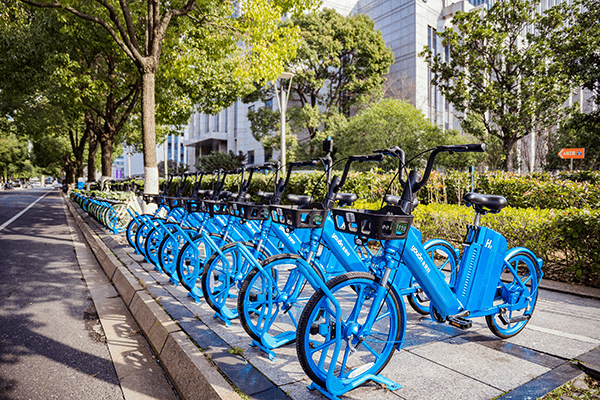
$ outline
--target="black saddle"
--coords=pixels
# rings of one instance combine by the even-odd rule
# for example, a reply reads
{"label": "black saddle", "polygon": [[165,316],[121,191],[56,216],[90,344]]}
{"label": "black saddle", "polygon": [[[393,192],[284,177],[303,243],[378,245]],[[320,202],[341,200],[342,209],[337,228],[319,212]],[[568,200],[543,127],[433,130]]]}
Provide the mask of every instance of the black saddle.
{"label": "black saddle", "polygon": [[473,208],[479,213],[485,214],[486,212],[497,213],[507,205],[507,201],[505,197],[498,195],[489,195],[470,192],[464,195],[463,199],[467,204],[467,206],[473,205]]}

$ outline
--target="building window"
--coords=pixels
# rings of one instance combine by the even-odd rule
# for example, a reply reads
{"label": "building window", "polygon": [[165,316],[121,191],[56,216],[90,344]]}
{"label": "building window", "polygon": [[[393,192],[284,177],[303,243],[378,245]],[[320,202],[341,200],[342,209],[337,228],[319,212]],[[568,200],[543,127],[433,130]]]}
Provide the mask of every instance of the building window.
{"label": "building window", "polygon": [[250,165],[254,164],[255,162],[254,151],[248,151],[247,156],[248,161],[246,162]]}
{"label": "building window", "polygon": [[172,145],[171,147],[170,139],[169,141],[167,151],[167,160],[170,159],[171,159],[172,149]]}
{"label": "building window", "polygon": [[271,98],[265,101],[265,106],[266,108],[273,109],[273,98]]}
{"label": "building window", "polygon": [[228,108],[225,108],[224,113],[224,132],[227,132],[228,130]]}
{"label": "building window", "polygon": [[205,132],[209,132],[210,126],[210,117],[209,115],[205,115]]}
{"label": "building window", "polygon": [[219,132],[219,118],[220,114],[216,114],[215,116],[214,114],[214,122],[215,128],[213,129],[217,132]]}
{"label": "building window", "polygon": [[272,159],[272,149],[265,149],[264,154],[264,161],[265,163]]}

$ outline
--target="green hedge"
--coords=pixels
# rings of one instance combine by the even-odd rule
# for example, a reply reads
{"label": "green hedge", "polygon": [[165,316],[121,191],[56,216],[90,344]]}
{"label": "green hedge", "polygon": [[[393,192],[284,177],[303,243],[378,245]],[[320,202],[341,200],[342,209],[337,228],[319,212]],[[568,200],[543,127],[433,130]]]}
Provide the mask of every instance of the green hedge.
{"label": "green hedge", "polygon": [[[526,208],[565,209],[572,207],[600,208],[600,185],[586,181],[575,181],[557,178],[547,173],[528,174],[522,175],[503,172],[473,173],[473,184],[474,190],[481,193],[501,195],[507,198],[508,204],[513,207]],[[462,172],[450,171],[444,174],[432,173],[429,183],[419,194],[420,200],[425,203],[437,203],[460,204],[463,194],[471,190],[471,174]]]}
{"label": "green hedge", "polygon": [[[556,176],[546,173],[540,173],[520,175],[512,173],[498,172],[474,173],[472,178],[470,173],[455,171],[448,171],[444,173],[433,172],[427,185],[418,194],[421,203],[461,204],[463,195],[473,188],[480,193],[501,195],[506,197],[509,205],[518,208],[567,209],[572,207],[600,209],[600,172],[592,171],[564,172]],[[372,202],[380,200],[385,192],[399,195],[399,185],[396,178],[390,188],[389,186],[394,174],[375,170],[365,172],[351,172],[342,191],[356,194],[361,200]],[[322,199],[325,193],[323,172],[300,172],[292,174],[287,193],[312,195],[317,199]],[[249,193],[254,194],[257,190],[273,191],[273,174],[266,175],[257,173],[253,178]],[[224,189],[236,192],[239,186],[239,177],[228,175]],[[203,188],[210,188],[210,179],[203,179]],[[187,184],[185,194],[189,193],[191,185]],[[177,185],[173,185],[171,192],[172,195]]]}
{"label": "green hedge", "polygon": [[[506,207],[498,214],[488,214],[482,217],[481,225],[489,227],[499,232],[506,237],[509,247],[523,246],[528,248],[545,261],[543,270],[547,278],[563,281],[571,281],[600,288],[600,211],[571,208],[562,210],[540,209],[521,209]],[[441,204],[431,204],[418,206],[415,212],[415,224],[421,231],[426,239],[443,238],[458,246],[462,243],[467,224],[472,223],[474,212],[469,207]]]}

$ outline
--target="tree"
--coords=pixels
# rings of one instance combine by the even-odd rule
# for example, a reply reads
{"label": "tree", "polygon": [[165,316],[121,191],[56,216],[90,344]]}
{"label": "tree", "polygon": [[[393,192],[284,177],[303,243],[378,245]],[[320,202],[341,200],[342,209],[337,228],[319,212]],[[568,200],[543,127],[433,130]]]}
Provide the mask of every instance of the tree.
{"label": "tree", "polygon": [[8,180],[14,174],[20,174],[26,171],[28,159],[27,142],[19,139],[16,133],[16,128],[14,123],[3,117],[0,121],[0,178]]}
{"label": "tree", "polygon": [[[381,94],[385,77],[394,61],[393,53],[385,44],[381,32],[375,30],[373,21],[364,14],[345,17],[331,9],[325,9],[318,13],[303,14],[292,19],[289,23],[300,27],[302,40],[295,58],[290,61],[287,68],[295,73],[292,83],[290,100],[300,105],[290,107],[287,113],[293,133],[306,129],[308,133],[309,147],[307,153],[314,155],[322,141],[341,120],[366,99]],[[257,126],[253,133],[261,138],[276,135],[278,122],[274,115],[262,121],[263,126]],[[265,88],[246,98],[246,102],[255,101],[260,97],[265,98],[273,97],[273,88]],[[287,87],[285,80],[281,85]]]}
{"label": "tree", "polygon": [[[394,99],[384,99],[374,104],[348,120],[348,123],[337,131],[334,137],[335,149],[334,158],[338,160],[353,155],[369,153],[375,150],[398,146],[406,152],[407,161],[414,156],[418,157],[411,163],[411,167],[423,167],[426,160],[427,155],[420,155],[421,152],[440,144],[452,144],[465,143],[471,139],[459,136],[457,131],[445,131],[428,121],[424,114],[406,101],[402,101]],[[482,157],[461,157],[460,160],[449,158],[439,162],[448,166],[461,167],[478,164]],[[394,169],[398,167],[397,162],[391,159],[386,159],[383,165],[385,169]]]}
{"label": "tree", "polygon": [[[574,82],[590,92],[590,104],[576,104],[568,118],[552,136],[551,150],[547,154],[547,167],[553,169],[565,166],[565,162],[556,155],[561,148],[585,147],[586,151],[585,160],[575,160],[575,165],[579,168],[600,169],[600,161],[597,156],[600,152],[600,0],[579,0],[571,4],[563,3],[554,9],[540,24],[544,28],[544,32],[548,37],[556,61],[561,63],[567,74]],[[562,15],[567,15],[567,22],[562,29],[554,29],[557,14]]]}
{"label": "tree", "polygon": [[[144,193],[158,193],[158,172],[156,159],[155,84],[163,50],[177,52],[181,43],[194,43],[195,47],[210,53],[213,45],[218,49],[216,59],[231,58],[236,69],[225,72],[237,76],[241,79],[252,79],[262,81],[275,77],[282,69],[283,62],[294,55],[297,31],[293,27],[279,28],[279,22],[283,13],[311,5],[310,0],[301,1],[285,0],[274,1],[256,0],[244,2],[242,8],[234,9],[236,2],[209,0],[177,0],[163,4],[158,0],[146,0],[142,1],[124,0],[117,1],[109,0],[74,1],[66,0],[20,0],[38,7],[62,9],[83,19],[100,25],[106,29],[120,48],[131,60],[137,68],[142,82],[141,95],[141,117],[145,179]],[[209,63],[202,65],[193,65],[187,70],[198,75],[204,73],[203,69],[211,70],[213,66]],[[239,41],[242,45],[234,46]]]}
{"label": "tree", "polygon": [[[91,155],[88,159],[88,171],[94,167],[95,144],[99,141],[102,151],[102,172],[104,176],[111,177],[112,151],[118,136],[124,129],[137,101],[140,89],[139,80],[131,62],[115,51],[115,45],[105,31],[71,16],[61,16],[54,12],[49,13],[27,8],[14,8],[16,14],[18,9],[22,18],[3,19],[3,35],[6,39],[1,46],[0,67],[6,79],[0,84],[1,92],[0,97],[3,108],[31,133],[32,139],[45,133],[48,125],[64,124],[63,131],[71,144],[74,165],[64,164],[79,177],[84,176],[83,163],[86,144],[90,142]],[[42,107],[53,110],[44,114],[48,116],[55,115],[61,118],[47,118],[45,126],[39,116]],[[27,74],[22,73],[22,65],[27,65]],[[44,147],[37,147],[37,151],[43,151]],[[90,179],[96,175],[91,170]],[[67,181],[72,179],[70,172]]]}
{"label": "tree", "polygon": [[198,160],[199,164],[194,165],[199,170],[205,172],[212,172],[221,169],[229,171],[237,169],[243,166],[246,156],[240,151],[236,156],[230,149],[229,153],[211,152],[208,156],[200,157]]}
{"label": "tree", "polygon": [[[178,161],[172,160],[168,160],[168,173],[171,174],[182,174],[188,172],[189,167],[187,164],[183,163],[179,163]],[[164,162],[159,162],[158,167],[159,171],[159,175],[163,176],[164,178]]]}
{"label": "tree", "polygon": [[[459,112],[473,115],[483,123],[486,133],[499,139],[502,143],[503,170],[509,170],[509,154],[516,142],[528,135],[535,135],[557,124],[564,115],[563,105],[573,87],[560,64],[553,62],[548,36],[529,33],[537,28],[540,17],[536,12],[536,2],[525,0],[495,1],[488,11],[478,10],[467,13],[458,12],[452,20],[453,26],[440,33],[442,44],[450,48],[450,60],[442,60],[441,54],[433,54],[429,48],[422,52],[433,74],[432,83]],[[564,17],[556,13],[555,29],[564,22]]]}

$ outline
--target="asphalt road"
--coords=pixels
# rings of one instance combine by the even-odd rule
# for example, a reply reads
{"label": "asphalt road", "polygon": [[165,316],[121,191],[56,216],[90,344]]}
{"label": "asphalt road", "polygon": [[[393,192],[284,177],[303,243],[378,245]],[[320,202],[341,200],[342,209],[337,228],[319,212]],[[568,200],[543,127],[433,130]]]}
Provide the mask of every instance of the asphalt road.
{"label": "asphalt road", "polygon": [[124,399],[96,311],[76,260],[73,241],[66,222],[64,201],[59,191],[54,189],[38,188],[0,191],[0,398],[4,400],[23,399]]}

